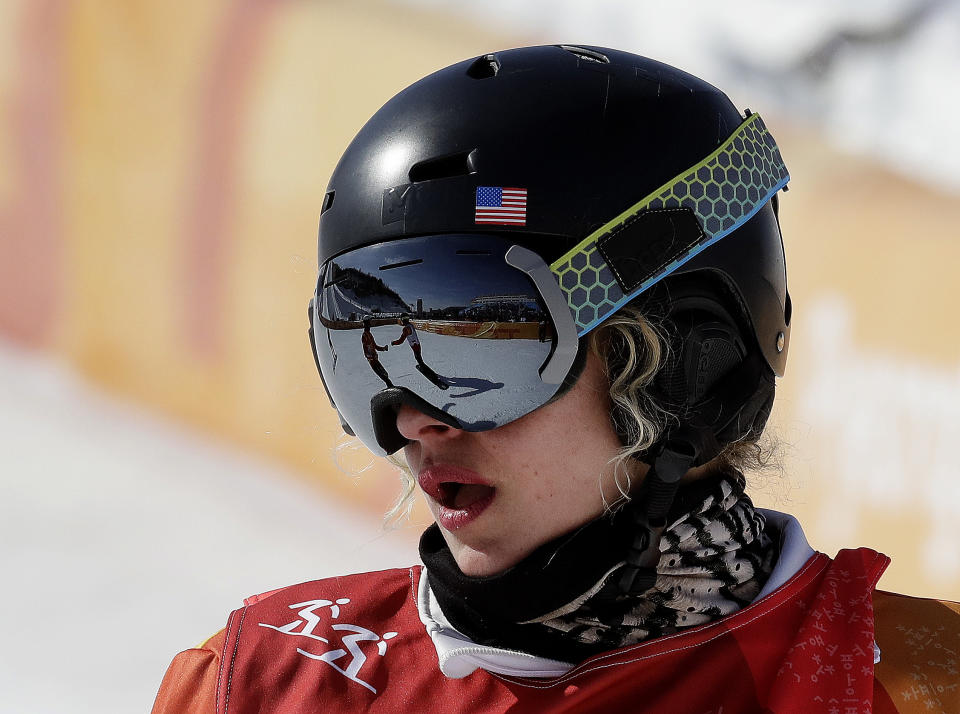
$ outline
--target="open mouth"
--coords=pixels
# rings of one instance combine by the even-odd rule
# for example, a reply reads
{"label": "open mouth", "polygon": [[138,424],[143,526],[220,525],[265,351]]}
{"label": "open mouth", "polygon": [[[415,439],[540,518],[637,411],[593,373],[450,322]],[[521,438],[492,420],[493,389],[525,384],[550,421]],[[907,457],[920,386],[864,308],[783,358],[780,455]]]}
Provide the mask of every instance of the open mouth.
{"label": "open mouth", "polygon": [[455,530],[463,527],[480,516],[494,500],[497,488],[486,483],[481,475],[469,469],[457,466],[436,463],[425,468],[418,475],[418,483],[423,490],[439,507],[435,512],[438,523],[449,530]]}
{"label": "open mouth", "polygon": [[481,484],[467,484],[456,482],[441,482],[437,487],[436,499],[444,508],[460,510],[465,509],[481,501],[492,498],[495,488]]}

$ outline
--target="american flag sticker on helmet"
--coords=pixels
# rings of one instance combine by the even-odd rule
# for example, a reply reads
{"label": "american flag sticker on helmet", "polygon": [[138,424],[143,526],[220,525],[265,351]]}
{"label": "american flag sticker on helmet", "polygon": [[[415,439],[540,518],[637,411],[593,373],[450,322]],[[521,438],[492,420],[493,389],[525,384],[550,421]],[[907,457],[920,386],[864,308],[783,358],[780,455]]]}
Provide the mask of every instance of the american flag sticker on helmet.
{"label": "american flag sticker on helmet", "polygon": [[476,193],[475,218],[475,224],[490,224],[522,226],[526,224],[527,194],[527,189],[521,188],[478,186]]}

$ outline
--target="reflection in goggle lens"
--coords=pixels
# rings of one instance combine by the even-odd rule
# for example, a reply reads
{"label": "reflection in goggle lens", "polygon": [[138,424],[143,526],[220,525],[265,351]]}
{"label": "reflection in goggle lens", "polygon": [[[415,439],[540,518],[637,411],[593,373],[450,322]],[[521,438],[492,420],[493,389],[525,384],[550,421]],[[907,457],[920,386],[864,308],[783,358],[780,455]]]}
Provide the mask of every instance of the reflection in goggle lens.
{"label": "reflection in goggle lens", "polygon": [[555,329],[529,276],[505,263],[504,256],[511,243],[491,236],[435,236],[378,244],[351,251],[327,262],[318,286],[316,346],[326,384],[343,417],[367,445],[375,444],[370,407],[372,397],[387,387],[403,387],[455,418],[467,430],[489,429],[508,422],[546,402],[559,389],[557,384],[544,384],[538,372],[552,351]]}

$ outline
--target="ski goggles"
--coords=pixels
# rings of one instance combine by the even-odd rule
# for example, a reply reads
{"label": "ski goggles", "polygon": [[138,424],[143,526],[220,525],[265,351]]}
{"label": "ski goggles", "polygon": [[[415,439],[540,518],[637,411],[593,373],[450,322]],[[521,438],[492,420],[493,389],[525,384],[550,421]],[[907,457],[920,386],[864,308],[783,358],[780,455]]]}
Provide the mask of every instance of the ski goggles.
{"label": "ski goggles", "polygon": [[578,332],[565,299],[546,262],[537,254],[502,237],[476,234],[415,237],[354,249],[328,261],[321,272],[311,306],[312,340],[317,363],[329,396],[346,428],[377,454],[391,453],[404,444],[396,438],[393,408],[407,402],[462,430],[482,431],[506,424],[548,402],[558,391],[573,366],[578,350]]}
{"label": "ski goggles", "polygon": [[536,253],[502,236],[466,233],[412,237],[354,248],[323,263],[310,309],[313,352],[331,403],[338,410],[344,428],[380,456],[395,452],[407,442],[395,430],[395,409],[406,402],[443,422],[466,431],[483,431],[503,426],[554,399],[577,363],[579,339],[624,305],[746,222],[790,180],[778,148],[758,115],[753,114],[712,154],[661,186],[599,228],[550,265]]}

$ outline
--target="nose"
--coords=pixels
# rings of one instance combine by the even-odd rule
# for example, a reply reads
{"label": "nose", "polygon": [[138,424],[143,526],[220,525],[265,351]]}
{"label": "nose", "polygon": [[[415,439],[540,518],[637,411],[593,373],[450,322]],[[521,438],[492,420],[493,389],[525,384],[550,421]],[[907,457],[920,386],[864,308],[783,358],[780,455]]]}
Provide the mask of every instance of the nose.
{"label": "nose", "polygon": [[427,442],[432,441],[441,441],[453,438],[462,433],[461,429],[454,428],[427,415],[412,406],[405,404],[399,408],[396,419],[396,428],[403,437],[411,441]]}

